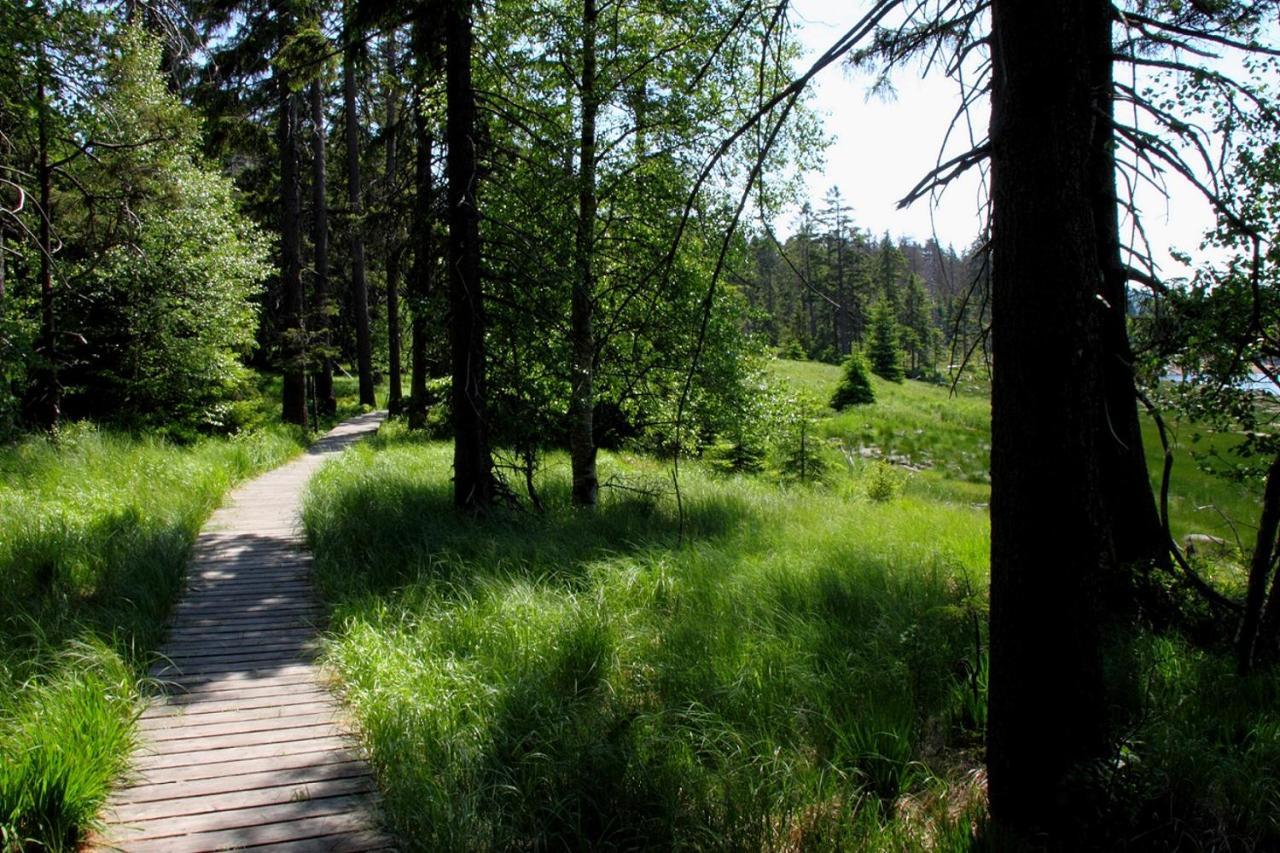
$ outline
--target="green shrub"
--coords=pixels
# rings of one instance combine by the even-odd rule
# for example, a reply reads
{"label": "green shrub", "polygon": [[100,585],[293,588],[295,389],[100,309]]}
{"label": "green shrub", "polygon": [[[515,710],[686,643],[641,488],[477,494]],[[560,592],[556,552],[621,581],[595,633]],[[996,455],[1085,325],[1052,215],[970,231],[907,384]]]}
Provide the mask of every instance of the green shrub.
{"label": "green shrub", "polygon": [[875,502],[887,502],[899,496],[905,488],[908,478],[906,472],[894,465],[881,461],[874,461],[866,470],[864,474],[863,486],[867,498]]}

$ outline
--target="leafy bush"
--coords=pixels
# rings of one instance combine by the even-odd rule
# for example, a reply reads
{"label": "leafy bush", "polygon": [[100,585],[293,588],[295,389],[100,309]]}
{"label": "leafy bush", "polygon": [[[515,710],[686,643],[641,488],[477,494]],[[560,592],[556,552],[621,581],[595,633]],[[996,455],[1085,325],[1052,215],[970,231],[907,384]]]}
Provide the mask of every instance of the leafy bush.
{"label": "leafy bush", "polygon": [[860,353],[855,352],[845,360],[840,384],[831,400],[831,407],[839,411],[855,405],[864,405],[873,403],[875,399],[866,362]]}
{"label": "leafy bush", "polygon": [[74,333],[64,355],[68,414],[179,425],[206,431],[218,431],[226,418],[225,404],[243,389],[247,377],[241,361],[253,345],[257,318],[256,295],[269,270],[265,238],[239,213],[231,181],[200,161],[195,116],[170,93],[160,73],[160,44],[140,31],[127,29],[115,37],[104,67],[105,85],[84,116],[84,136],[116,140],[117,147],[74,162],[77,183],[106,199],[119,199],[118,223],[103,229],[91,213],[62,215],[58,228],[81,244],[83,260],[64,270],[71,287],[60,288],[59,325]]}

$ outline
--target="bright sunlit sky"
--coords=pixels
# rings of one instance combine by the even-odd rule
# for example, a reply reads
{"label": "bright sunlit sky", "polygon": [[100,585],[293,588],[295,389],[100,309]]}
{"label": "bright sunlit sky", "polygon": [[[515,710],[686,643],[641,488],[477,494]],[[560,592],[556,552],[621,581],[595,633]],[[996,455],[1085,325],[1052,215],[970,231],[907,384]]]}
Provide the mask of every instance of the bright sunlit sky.
{"label": "bright sunlit sky", "polygon": [[[827,152],[825,167],[808,177],[809,195],[816,209],[830,186],[838,185],[851,206],[856,225],[877,235],[888,229],[895,237],[909,236],[922,243],[935,232],[941,244],[962,251],[976,238],[979,225],[977,215],[980,193],[976,168],[966,178],[953,184],[933,211],[925,198],[906,210],[896,210],[896,204],[937,161],[939,146],[959,100],[957,85],[936,72],[923,81],[917,68],[903,69],[892,77],[897,96],[889,100],[867,94],[873,78],[832,64],[813,81],[813,107],[823,116],[828,133],[835,140]],[[1165,275],[1179,275],[1184,269],[1166,255],[1170,246],[1193,253],[1214,220],[1207,204],[1195,192],[1171,181],[1169,202],[1151,190],[1139,196],[1146,229]],[[792,0],[793,20],[807,52],[802,69],[844,33],[862,12],[865,4],[839,0]],[[987,111],[984,103],[973,111],[972,119],[978,142],[986,137]],[[949,150],[949,157],[969,148],[966,131]],[[778,224],[782,233],[790,233],[792,223],[786,218]]]}

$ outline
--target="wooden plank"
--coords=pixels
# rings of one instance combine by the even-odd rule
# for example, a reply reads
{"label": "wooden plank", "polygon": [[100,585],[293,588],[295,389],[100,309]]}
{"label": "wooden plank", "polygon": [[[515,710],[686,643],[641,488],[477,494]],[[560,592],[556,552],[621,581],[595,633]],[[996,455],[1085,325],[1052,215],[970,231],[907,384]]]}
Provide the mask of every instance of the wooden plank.
{"label": "wooden plank", "polygon": [[170,685],[170,692],[165,694],[165,701],[176,706],[180,706],[208,701],[248,700],[257,698],[286,696],[300,692],[305,688],[319,685],[313,675],[298,676],[262,679],[250,686],[232,687],[212,685],[198,686],[185,689],[177,685]]}
{"label": "wooden plank", "polygon": [[191,718],[217,713],[273,710],[313,702],[333,702],[332,697],[328,690],[317,684],[308,684],[302,686],[290,685],[278,688],[275,692],[259,690],[256,695],[244,696],[233,696],[219,695],[195,698],[185,702],[174,702],[175,696],[165,697],[164,701],[154,703],[141,714],[142,720],[180,716]]}
{"label": "wooden plank", "polygon": [[217,689],[219,687],[229,688],[248,683],[262,682],[267,680],[294,677],[307,678],[312,677],[312,667],[304,663],[289,663],[276,666],[269,665],[234,668],[230,671],[207,674],[179,675],[168,676],[162,679],[164,683],[181,687],[190,692],[195,688]]}
{"label": "wooden plank", "polygon": [[202,600],[242,599],[256,596],[263,597],[267,594],[277,596],[315,596],[313,585],[305,579],[300,578],[295,580],[287,581],[240,579],[205,581],[187,585],[186,594],[190,596],[197,596]]}
{"label": "wooden plank", "polygon": [[143,733],[160,732],[180,725],[187,730],[196,730],[208,726],[218,726],[229,723],[239,722],[247,725],[257,721],[326,714],[335,719],[342,719],[340,708],[326,693],[312,694],[323,698],[286,705],[273,705],[256,708],[245,708],[237,705],[228,709],[197,714],[185,713],[179,711],[159,716],[144,716],[139,722],[139,728]]}
{"label": "wooden plank", "polygon": [[201,630],[196,628],[171,632],[171,642],[180,643],[203,642],[234,642],[238,640],[249,641],[265,639],[280,639],[283,635],[294,638],[312,635],[308,634],[300,634],[292,624],[282,624],[274,627],[240,630]]}
{"label": "wooden plank", "polygon": [[371,803],[367,796],[349,795],[234,808],[216,812],[174,816],[158,820],[131,820],[120,835],[120,840],[126,843],[142,840],[199,834],[243,828],[254,828],[285,823],[292,823],[302,819],[332,815],[357,813],[368,809]]}
{"label": "wooden plank", "polygon": [[119,806],[173,800],[189,800],[209,796],[282,787],[288,788],[348,778],[368,778],[369,770],[363,761],[354,760],[327,764],[308,763],[303,767],[291,769],[273,769],[261,772],[150,784],[139,784],[121,791],[114,799]]}
{"label": "wooden plank", "polygon": [[[142,732],[173,725],[180,719],[186,726],[216,725],[221,720],[247,720],[267,719],[271,717],[296,716],[302,713],[318,713],[339,707],[327,691],[317,688],[297,695],[287,694],[276,697],[266,697],[260,701],[216,703],[197,703],[182,707],[156,707],[154,714],[150,707],[137,722]],[[208,707],[221,703],[225,707]]]}
{"label": "wooden plank", "polygon": [[214,587],[187,590],[188,600],[176,608],[174,612],[182,612],[182,608],[205,605],[275,604],[296,601],[315,602],[315,595],[312,585],[301,581],[286,583],[257,583],[225,581]]}
{"label": "wooden plank", "polygon": [[175,628],[198,625],[204,620],[220,616],[233,617],[242,622],[263,621],[263,616],[268,617],[267,622],[279,621],[279,616],[303,612],[321,612],[318,599],[312,598],[292,603],[285,603],[268,607],[254,607],[253,602],[245,602],[243,609],[238,599],[232,598],[228,600],[216,600],[190,607],[175,609],[171,625]]}
{"label": "wooden plank", "polygon": [[242,789],[216,794],[197,795],[153,801],[122,804],[114,808],[110,816],[111,821],[128,824],[170,818],[334,797],[372,793],[375,789],[372,778],[368,774],[260,788]]}
{"label": "wooden plank", "polygon": [[245,761],[266,758],[273,758],[345,747],[348,743],[342,736],[329,735],[320,737],[224,749],[199,750],[169,754],[142,754],[135,757],[135,766],[141,771],[177,768],[181,767],[198,768],[203,772],[217,772],[216,765],[222,763]]}
{"label": "wooden plank", "polygon": [[330,836],[339,836],[350,833],[366,831],[373,822],[371,815],[364,813],[345,813],[306,818],[299,820],[209,832],[183,836],[141,840],[128,844],[128,853],[197,853],[271,845],[274,851],[278,845],[315,840],[316,847],[302,848],[323,851],[331,849],[323,840]]}
{"label": "wooden plank", "polygon": [[146,754],[156,756],[175,756],[186,753],[219,751],[244,747],[251,747],[343,736],[342,730],[330,720],[312,721],[285,726],[251,726],[248,730],[217,734],[197,732],[190,736],[181,737],[181,729],[169,730],[173,737],[163,738],[153,737],[146,746]]}
{"label": "wooden plank", "polygon": [[319,601],[313,597],[287,602],[272,603],[264,600],[263,596],[250,596],[241,597],[226,597],[203,602],[194,603],[174,609],[173,624],[188,624],[216,616],[232,616],[243,619],[258,619],[264,616],[274,617],[279,615],[301,612],[320,612]]}
{"label": "wooden plank", "polygon": [[165,783],[192,782],[209,779],[229,778],[246,774],[268,772],[281,772],[303,768],[313,768],[325,765],[361,761],[360,756],[347,746],[335,749],[323,745],[308,751],[276,755],[236,758],[216,764],[168,767],[134,768],[134,783],[140,785],[156,785]]}
{"label": "wooden plank", "polygon": [[284,652],[293,651],[299,654],[306,654],[321,648],[321,641],[314,635],[278,631],[273,634],[265,634],[260,636],[248,635],[208,634],[204,635],[188,634],[179,642],[172,642],[165,649],[162,657],[156,658],[155,664],[206,657],[223,657],[240,654],[258,654],[266,652]]}
{"label": "wooden plank", "polygon": [[296,633],[306,632],[314,629],[322,614],[318,609],[310,616],[301,613],[281,614],[279,618],[261,617],[241,619],[185,619],[175,624],[172,634],[178,636],[208,634],[239,634],[263,631],[279,631],[290,630]]}
{"label": "wooden plank", "polygon": [[384,834],[372,831],[350,832],[299,841],[271,844],[271,853],[368,853],[368,851],[387,851],[395,849],[390,838]]}
{"label": "wooden plank", "polygon": [[180,718],[167,727],[154,726],[147,729],[150,744],[158,744],[178,740],[191,741],[222,735],[243,734],[260,731],[288,731],[301,727],[323,724],[332,725],[338,722],[339,717],[334,708],[323,708],[309,713],[253,717],[242,717],[237,713],[222,715],[223,719],[209,722],[204,725],[193,725],[188,721]]}
{"label": "wooden plank", "polygon": [[279,665],[290,663],[308,663],[314,659],[317,648],[300,645],[289,647],[264,648],[247,647],[242,651],[235,651],[225,647],[218,649],[205,648],[203,653],[176,654],[166,660],[157,661],[150,672],[158,676],[166,672],[189,674],[213,671],[220,668],[243,668],[248,666]]}

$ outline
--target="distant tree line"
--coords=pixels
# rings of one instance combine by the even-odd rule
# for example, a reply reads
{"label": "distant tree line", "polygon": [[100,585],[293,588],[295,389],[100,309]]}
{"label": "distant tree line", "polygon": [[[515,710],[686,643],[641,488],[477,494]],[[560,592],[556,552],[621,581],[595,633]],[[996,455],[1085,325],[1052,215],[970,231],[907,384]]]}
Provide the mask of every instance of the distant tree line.
{"label": "distant tree line", "polygon": [[931,239],[922,244],[908,239],[894,240],[887,232],[878,238],[855,225],[846,200],[838,188],[831,189],[818,209],[808,202],[801,207],[792,234],[783,241],[768,232],[749,237],[750,268],[740,285],[751,308],[749,328],[787,357],[839,362],[855,351],[866,352],[876,372],[891,379],[909,378],[936,380],[963,364],[983,369],[990,366],[985,351],[989,321],[989,278],[985,256],[976,245],[962,254]]}

